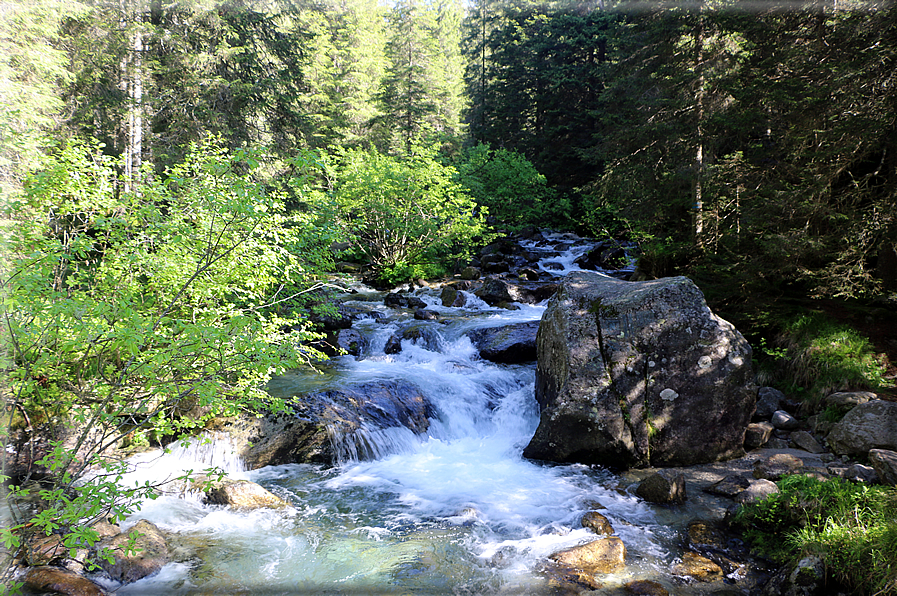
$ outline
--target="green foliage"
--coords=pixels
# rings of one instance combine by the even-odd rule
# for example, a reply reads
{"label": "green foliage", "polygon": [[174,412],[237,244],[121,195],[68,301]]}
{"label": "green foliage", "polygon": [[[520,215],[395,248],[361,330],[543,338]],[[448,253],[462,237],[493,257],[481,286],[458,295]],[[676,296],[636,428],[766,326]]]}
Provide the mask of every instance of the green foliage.
{"label": "green foliage", "polygon": [[514,151],[502,148],[495,150],[482,143],[466,151],[462,161],[459,166],[460,181],[476,199],[479,204],[487,208],[489,213],[505,224],[517,227],[527,225],[569,227],[569,205],[556,200],[557,193],[547,185],[546,180],[524,156]]}
{"label": "green foliage", "polygon": [[404,158],[385,155],[376,151],[348,150],[340,154],[334,196],[339,218],[346,235],[368,259],[381,281],[402,281],[415,275],[415,267],[452,267],[456,261],[466,259],[487,233],[484,212],[455,180],[455,168],[443,165],[435,159],[435,150],[419,149]]}
{"label": "green foliage", "polygon": [[811,477],[796,475],[786,477],[778,482],[780,491],[759,502],[745,505],[737,514],[734,521],[757,551],[779,563],[793,563],[810,554],[822,557],[830,574],[853,590],[860,590],[866,593],[892,593],[897,587],[897,571],[894,566],[894,555],[897,544],[897,491],[892,487],[870,486],[837,478],[821,481]]}
{"label": "green foliage", "polygon": [[[28,477],[21,478],[6,498],[15,520],[1,538],[14,549],[35,533],[62,533],[67,546],[90,539],[83,529],[101,518],[119,519],[133,511],[138,500],[152,496],[152,486],[118,487],[123,469],[108,453],[137,428],[158,444],[164,437],[193,432],[215,415],[283,410],[284,404],[261,390],[269,376],[322,357],[304,344],[317,337],[286,305],[314,286],[331,234],[305,215],[287,215],[256,174],[265,157],[258,151],[227,151],[212,142],[193,148],[184,163],[170,169],[164,181],[147,182],[134,193],[121,193],[113,164],[97,145],[69,144],[45,159],[42,169],[27,181],[25,196],[10,205],[9,256],[3,282],[3,331],[14,366],[4,370],[7,417],[21,411],[28,425],[31,414],[74,429],[74,434],[53,443],[50,453],[36,464],[50,473],[38,492],[43,507],[32,513],[21,500],[31,490]],[[11,437],[4,428],[4,448]],[[300,246],[304,254],[290,252]]]}
{"label": "green foliage", "polygon": [[880,356],[874,351],[869,339],[847,325],[835,322],[822,313],[796,315],[785,327],[782,334],[789,356],[786,383],[806,388],[810,402],[816,403],[833,391],[850,390],[873,390],[889,385],[889,381],[884,378],[885,368]]}

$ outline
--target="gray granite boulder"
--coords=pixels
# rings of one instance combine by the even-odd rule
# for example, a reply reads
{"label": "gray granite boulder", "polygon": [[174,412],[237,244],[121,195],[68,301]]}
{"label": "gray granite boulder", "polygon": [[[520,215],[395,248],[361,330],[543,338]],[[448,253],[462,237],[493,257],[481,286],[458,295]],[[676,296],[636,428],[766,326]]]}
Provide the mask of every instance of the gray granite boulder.
{"label": "gray granite boulder", "polygon": [[625,282],[588,272],[576,272],[566,277],[556,295],[550,300],[537,335],[536,397],[541,409],[541,423],[523,455],[534,459],[607,465],[613,467],[690,465],[734,457],[742,454],[746,427],[755,408],[757,389],[753,384],[750,346],[733,326],[710,312],[699,289],[688,278],[680,277],[641,282]]}
{"label": "gray granite boulder", "polygon": [[841,421],[834,425],[827,438],[830,449],[836,454],[854,456],[865,455],[872,449],[884,449],[897,451],[897,402],[875,400],[857,405],[848,412]]}

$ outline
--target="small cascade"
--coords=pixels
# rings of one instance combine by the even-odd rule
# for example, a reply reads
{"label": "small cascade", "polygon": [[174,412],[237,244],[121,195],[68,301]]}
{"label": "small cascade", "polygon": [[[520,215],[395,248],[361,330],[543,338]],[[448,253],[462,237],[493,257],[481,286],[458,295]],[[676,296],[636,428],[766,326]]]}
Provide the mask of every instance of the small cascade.
{"label": "small cascade", "polygon": [[[254,593],[263,589],[265,594],[477,594],[546,596],[557,592],[540,571],[552,552],[595,538],[579,521],[585,512],[599,507],[629,551],[627,570],[601,578],[615,595],[627,578],[660,578],[674,593],[684,593],[664,576],[679,548],[680,534],[665,524],[679,513],[667,511],[662,524],[656,511],[620,487],[620,478],[606,470],[583,465],[542,465],[523,459],[521,453],[539,422],[534,363],[503,365],[483,360],[467,335],[474,329],[539,321],[546,304],[512,304],[510,309],[494,307],[467,290],[463,307],[443,307],[437,289],[421,288],[412,293],[439,315],[439,320],[420,321],[409,308],[387,308],[365,291],[344,303],[361,314],[352,327],[366,342],[362,353],[334,358],[324,379],[298,371],[276,379],[268,389],[283,397],[312,391],[344,391],[353,404],[352,387],[387,387],[384,400],[357,407],[350,426],[329,428],[336,466],[289,464],[248,471],[227,443],[214,438],[135,458],[135,479],[156,480],[216,466],[234,476],[256,482],[294,505],[290,509],[241,512],[166,497],[145,505],[140,514],[171,532],[186,555],[159,577],[135,584],[119,593]],[[596,244],[570,235],[546,234],[521,245],[530,254],[543,255],[538,268],[555,276],[579,269],[575,261]],[[427,418],[413,430],[406,425],[386,423],[409,396],[425,400]],[[406,394],[394,387],[416,389]]]}

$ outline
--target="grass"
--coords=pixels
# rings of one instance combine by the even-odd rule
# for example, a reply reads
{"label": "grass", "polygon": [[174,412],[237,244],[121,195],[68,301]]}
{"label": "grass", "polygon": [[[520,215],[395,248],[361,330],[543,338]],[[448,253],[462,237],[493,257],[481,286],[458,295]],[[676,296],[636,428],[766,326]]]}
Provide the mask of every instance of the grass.
{"label": "grass", "polygon": [[764,342],[760,346],[762,359],[760,370],[762,380],[778,386],[788,394],[802,398],[810,410],[816,410],[824,397],[836,391],[865,390],[875,391],[892,385],[891,381],[885,378],[887,368],[882,354],[878,353],[869,338],[848,323],[840,322],[821,312],[813,312],[794,315],[782,322],[774,348],[768,348]]}
{"label": "grass", "polygon": [[830,575],[851,591],[868,594],[897,594],[897,491],[894,487],[872,486],[836,478],[823,481],[808,476],[792,475],[777,482],[780,492],[756,503],[745,505],[736,516],[734,522],[757,552],[778,563],[793,564],[809,554],[822,557]]}

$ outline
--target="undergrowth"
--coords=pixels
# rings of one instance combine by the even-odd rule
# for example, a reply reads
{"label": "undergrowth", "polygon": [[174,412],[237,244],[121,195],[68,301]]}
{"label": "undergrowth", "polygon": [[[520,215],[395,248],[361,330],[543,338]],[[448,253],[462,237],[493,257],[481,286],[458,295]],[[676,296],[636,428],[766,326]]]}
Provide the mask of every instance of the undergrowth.
{"label": "undergrowth", "polygon": [[776,342],[779,348],[768,351],[776,363],[778,383],[787,393],[801,397],[814,411],[824,397],[836,391],[859,390],[875,390],[890,386],[889,380],[884,377],[886,369],[884,362],[868,338],[853,327],[833,320],[822,313],[799,314],[785,322]]}
{"label": "undergrowth", "polygon": [[836,478],[823,481],[803,475],[791,475],[777,482],[780,491],[759,502],[744,505],[733,520],[756,552],[778,563],[793,564],[809,554],[823,558],[829,574],[852,591],[869,594],[897,594],[897,489],[892,487],[872,486]]}

